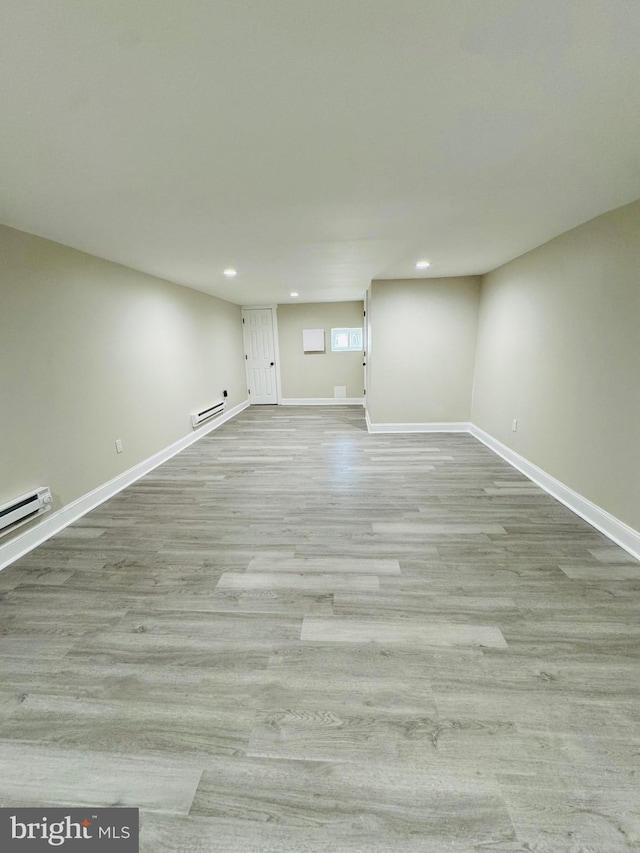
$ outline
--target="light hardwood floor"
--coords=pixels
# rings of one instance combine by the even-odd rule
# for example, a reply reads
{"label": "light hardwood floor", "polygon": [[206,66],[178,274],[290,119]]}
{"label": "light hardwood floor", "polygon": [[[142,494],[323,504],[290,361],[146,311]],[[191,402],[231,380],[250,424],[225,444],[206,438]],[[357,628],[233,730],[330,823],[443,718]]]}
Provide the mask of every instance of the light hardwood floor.
{"label": "light hardwood floor", "polygon": [[140,807],[144,853],[374,853],[526,853],[615,853],[640,850],[640,565],[468,435],[368,435],[361,409],[253,407],[111,500],[0,575],[0,799],[3,805],[124,805]]}

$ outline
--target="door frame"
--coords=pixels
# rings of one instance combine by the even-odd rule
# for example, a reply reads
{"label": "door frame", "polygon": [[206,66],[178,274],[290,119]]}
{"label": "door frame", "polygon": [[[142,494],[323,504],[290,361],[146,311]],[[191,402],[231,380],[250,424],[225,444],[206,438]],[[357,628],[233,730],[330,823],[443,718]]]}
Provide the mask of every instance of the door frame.
{"label": "door frame", "polygon": [[370,355],[371,337],[370,316],[371,288],[369,287],[365,293],[363,301],[363,406],[366,413],[367,407],[367,399],[368,387],[370,383]]}
{"label": "door frame", "polygon": [[[277,405],[282,405],[281,380],[279,343],[277,319],[277,304],[241,305],[241,314],[244,319],[244,310],[271,310],[273,338],[273,344],[275,364],[275,376]],[[245,373],[247,388],[249,388],[248,363],[245,357]],[[244,349],[244,329],[243,331],[243,351]],[[249,393],[249,400],[251,405],[250,395]]]}

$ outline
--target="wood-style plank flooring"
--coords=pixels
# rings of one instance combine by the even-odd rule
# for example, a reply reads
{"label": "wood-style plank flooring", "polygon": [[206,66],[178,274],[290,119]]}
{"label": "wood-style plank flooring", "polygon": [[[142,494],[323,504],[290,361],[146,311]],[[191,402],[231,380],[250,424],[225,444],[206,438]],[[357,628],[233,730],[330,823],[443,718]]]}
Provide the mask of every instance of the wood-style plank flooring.
{"label": "wood-style plank flooring", "polygon": [[3,805],[124,805],[141,807],[141,849],[147,853],[374,853],[526,853],[617,853],[640,850],[640,565],[468,435],[369,435],[359,408],[251,408],[0,574],[0,800]]}

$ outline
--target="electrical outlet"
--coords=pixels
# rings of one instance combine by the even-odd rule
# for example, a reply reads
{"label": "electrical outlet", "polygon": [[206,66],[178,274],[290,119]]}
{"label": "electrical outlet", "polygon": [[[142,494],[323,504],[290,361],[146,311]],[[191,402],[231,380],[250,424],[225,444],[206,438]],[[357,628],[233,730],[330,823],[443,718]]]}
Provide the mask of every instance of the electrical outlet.
{"label": "electrical outlet", "polygon": [[123,451],[123,443],[121,439],[119,439],[115,441],[116,452],[118,453],[122,453]]}
{"label": "electrical outlet", "polygon": [[518,422],[518,420],[514,418],[512,421],[512,430],[513,432],[517,432]]}

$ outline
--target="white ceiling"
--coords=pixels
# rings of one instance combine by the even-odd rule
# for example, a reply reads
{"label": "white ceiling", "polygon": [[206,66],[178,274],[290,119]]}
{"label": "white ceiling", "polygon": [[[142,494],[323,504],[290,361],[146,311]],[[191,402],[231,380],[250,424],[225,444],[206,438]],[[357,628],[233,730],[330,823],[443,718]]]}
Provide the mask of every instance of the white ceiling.
{"label": "white ceiling", "polygon": [[[286,302],[292,289],[305,301],[360,299],[372,278],[416,277],[415,260],[429,258],[431,276],[482,273],[603,212],[640,197],[640,3],[633,0],[109,0],[3,0],[0,34],[0,95],[0,222],[239,303]],[[221,275],[228,265],[239,269],[233,282]]]}

